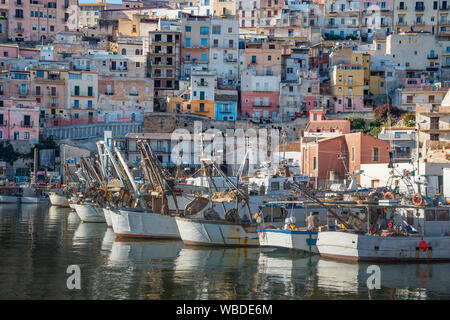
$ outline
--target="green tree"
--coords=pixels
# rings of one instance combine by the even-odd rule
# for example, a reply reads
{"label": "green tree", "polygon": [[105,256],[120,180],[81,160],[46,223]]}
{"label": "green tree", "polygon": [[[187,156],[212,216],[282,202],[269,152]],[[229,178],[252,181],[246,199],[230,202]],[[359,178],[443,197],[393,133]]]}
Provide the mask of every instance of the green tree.
{"label": "green tree", "polygon": [[17,160],[21,157],[21,154],[15,151],[13,146],[11,145],[9,141],[5,141],[7,142],[1,142],[0,145],[0,160],[4,161],[10,164],[11,166]]}
{"label": "green tree", "polygon": [[366,126],[366,122],[364,118],[356,118],[353,116],[348,116],[348,118],[347,118],[350,122],[351,126],[351,130],[365,130]]}
{"label": "green tree", "polygon": [[414,127],[415,125],[415,113],[406,113],[403,117],[403,122],[405,126],[410,127]]}

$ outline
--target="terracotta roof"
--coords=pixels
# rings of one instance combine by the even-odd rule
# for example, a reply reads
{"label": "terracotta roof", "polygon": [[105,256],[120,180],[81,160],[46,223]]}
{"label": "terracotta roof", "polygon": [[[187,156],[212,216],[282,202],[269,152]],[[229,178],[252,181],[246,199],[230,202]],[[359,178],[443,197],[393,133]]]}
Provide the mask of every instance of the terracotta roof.
{"label": "terracotta roof", "polygon": [[293,142],[286,142],[282,144],[280,144],[278,148],[278,152],[296,152],[296,151],[300,152],[301,148],[301,141],[295,141]]}
{"label": "terracotta roof", "polygon": [[[305,129],[306,132],[316,132],[318,128],[325,132],[329,132],[331,128],[336,130],[334,131],[341,131],[344,133],[349,133],[350,131],[350,122],[347,120],[324,120],[320,121],[310,121]],[[345,132],[343,131],[348,131],[349,132]]]}

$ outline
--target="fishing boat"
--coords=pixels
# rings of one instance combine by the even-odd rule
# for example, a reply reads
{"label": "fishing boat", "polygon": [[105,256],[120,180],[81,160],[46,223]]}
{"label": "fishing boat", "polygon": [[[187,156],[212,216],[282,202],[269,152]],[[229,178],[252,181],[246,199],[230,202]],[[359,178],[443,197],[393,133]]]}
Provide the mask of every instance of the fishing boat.
{"label": "fishing boat", "polygon": [[67,197],[56,192],[49,192],[49,197],[51,205],[61,207],[69,207],[69,202]]}
{"label": "fishing boat", "polygon": [[108,208],[102,208],[106,223],[107,223],[108,228],[112,228],[111,213],[110,209]]}
{"label": "fishing boat", "polygon": [[[317,247],[321,256],[333,259],[355,261],[379,261],[408,262],[450,261],[450,229],[449,214],[450,206],[422,206],[424,207],[401,205],[379,205],[360,209],[367,218],[365,222],[369,229],[357,228],[318,232]],[[377,221],[378,216],[388,221],[388,230],[375,230],[374,221]]]}
{"label": "fishing boat", "polygon": [[111,223],[116,236],[120,238],[137,238],[160,239],[180,239],[180,235],[173,215],[164,215],[157,213],[153,213],[145,209],[139,208],[127,208],[125,209],[120,209],[110,210]]}
{"label": "fishing boat", "polygon": [[78,204],[73,204],[73,207],[81,220],[81,221],[86,222],[106,222],[105,216],[103,210],[97,205],[93,203],[76,203]]}
{"label": "fishing boat", "polygon": [[[208,159],[202,159],[202,165],[205,175],[209,178],[213,176],[212,172],[215,171],[219,175],[223,177],[227,185],[227,190],[220,191],[217,189],[210,194],[211,207],[199,213],[186,217],[175,217],[182,240],[185,244],[192,245],[217,246],[259,246],[258,235],[255,222],[242,222],[252,217],[248,200],[248,195],[245,193],[226,176],[214,162]],[[234,208],[228,209],[224,203],[234,204]],[[222,217],[218,212],[222,211]]]}

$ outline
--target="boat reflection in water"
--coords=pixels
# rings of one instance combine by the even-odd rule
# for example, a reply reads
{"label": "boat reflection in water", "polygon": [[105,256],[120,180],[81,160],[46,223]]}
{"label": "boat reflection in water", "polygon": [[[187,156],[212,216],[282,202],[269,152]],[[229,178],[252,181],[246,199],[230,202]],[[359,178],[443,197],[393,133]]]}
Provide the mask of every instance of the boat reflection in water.
{"label": "boat reflection in water", "polygon": [[106,233],[105,231],[104,236],[102,242],[101,250],[107,251],[111,251],[115,240],[116,238],[116,236],[114,232],[111,228],[107,228]]}
{"label": "boat reflection in water", "polygon": [[173,292],[173,299],[249,299],[255,297],[254,293],[248,289],[254,285],[257,268],[259,252],[259,248],[230,248],[194,247],[184,246],[175,262],[174,281],[181,290],[177,292]]}
{"label": "boat reflection in water", "polygon": [[151,264],[160,260],[166,259],[171,260],[176,259],[183,245],[182,241],[160,240],[149,241],[147,240],[130,240],[124,241],[117,238],[113,243],[109,257],[108,266],[120,266],[131,262],[137,266]]}
{"label": "boat reflection in water", "polygon": [[264,248],[260,254],[258,262],[257,285],[254,289],[258,294],[258,298],[269,299],[275,295],[281,295],[284,299],[301,298],[311,298],[314,293],[313,286],[311,286],[314,276],[313,270],[317,264],[319,259],[319,255],[310,255],[304,252],[292,251],[285,249]]}
{"label": "boat reflection in water", "polygon": [[380,289],[369,290],[367,284],[369,278],[369,284],[375,284],[369,277],[375,272],[368,270],[370,263],[346,263],[322,259],[318,261],[317,268],[318,288],[323,292],[333,296],[345,296],[345,298],[351,298],[350,296],[358,295],[363,298],[382,299],[437,299],[450,298],[448,290],[450,286],[450,279],[447,275],[450,265],[449,263],[420,264],[409,264],[405,263],[393,264],[376,264],[380,269]]}
{"label": "boat reflection in water", "polygon": [[101,224],[83,223],[81,222],[76,230],[75,230],[73,238],[73,245],[83,245],[92,240],[93,239],[103,239],[105,232],[107,228],[106,224]]}
{"label": "boat reflection in water", "polygon": [[81,220],[76,212],[69,208],[68,210],[69,212],[67,218],[68,225],[69,224],[73,225],[77,225],[79,224]]}

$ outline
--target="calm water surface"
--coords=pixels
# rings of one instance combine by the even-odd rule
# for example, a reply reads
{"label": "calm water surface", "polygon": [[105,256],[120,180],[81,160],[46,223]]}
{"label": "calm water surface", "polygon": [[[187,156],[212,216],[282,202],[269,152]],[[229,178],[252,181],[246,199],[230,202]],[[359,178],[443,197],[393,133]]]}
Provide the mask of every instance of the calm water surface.
{"label": "calm water surface", "polygon": [[[95,223],[81,223],[77,215],[69,209],[34,205],[0,205],[0,299],[450,299],[450,264],[381,264],[381,289],[368,291],[366,284],[368,263],[357,264],[339,263],[281,249],[217,249],[185,247],[181,241],[115,241],[114,233],[103,224]],[[69,265],[78,265],[81,270],[81,290],[67,290],[66,281],[69,276],[66,272]]]}

